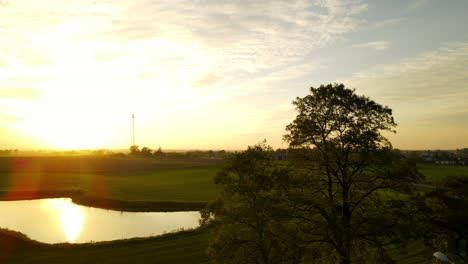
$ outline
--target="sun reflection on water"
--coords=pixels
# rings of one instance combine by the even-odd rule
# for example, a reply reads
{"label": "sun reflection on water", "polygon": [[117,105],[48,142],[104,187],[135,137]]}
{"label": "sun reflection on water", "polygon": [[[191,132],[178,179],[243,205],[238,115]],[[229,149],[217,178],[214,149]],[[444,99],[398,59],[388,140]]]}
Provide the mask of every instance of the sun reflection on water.
{"label": "sun reflection on water", "polygon": [[85,219],[85,215],[81,208],[75,204],[72,203],[71,199],[48,199],[44,200],[44,207],[48,208],[52,210],[56,213],[66,237],[67,241],[71,243],[74,243],[81,232],[82,231]]}

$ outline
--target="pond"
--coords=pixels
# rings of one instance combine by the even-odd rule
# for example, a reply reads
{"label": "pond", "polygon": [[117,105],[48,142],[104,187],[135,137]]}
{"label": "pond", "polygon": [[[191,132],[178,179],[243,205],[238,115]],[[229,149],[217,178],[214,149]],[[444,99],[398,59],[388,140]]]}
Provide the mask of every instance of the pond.
{"label": "pond", "polygon": [[129,238],[154,236],[183,229],[198,228],[200,215],[198,211],[184,212],[124,212],[88,207],[74,204],[69,198],[50,199],[27,200],[21,201],[0,201],[0,227],[20,232],[27,235],[31,239],[46,243],[60,243],[64,242],[75,243],[95,242]]}

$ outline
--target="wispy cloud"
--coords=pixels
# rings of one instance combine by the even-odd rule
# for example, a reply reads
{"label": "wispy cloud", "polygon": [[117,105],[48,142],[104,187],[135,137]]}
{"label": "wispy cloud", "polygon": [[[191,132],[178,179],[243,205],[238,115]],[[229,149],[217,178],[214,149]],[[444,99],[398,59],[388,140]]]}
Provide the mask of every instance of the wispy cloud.
{"label": "wispy cloud", "polygon": [[367,29],[372,30],[380,29],[400,24],[400,23],[406,19],[403,18],[390,18],[386,19],[374,22],[373,23],[368,25]]}
{"label": "wispy cloud", "polygon": [[23,99],[26,100],[35,100],[40,98],[41,92],[36,89],[32,88],[28,88],[8,87],[0,87],[0,99],[5,98]]}
{"label": "wispy cloud", "polygon": [[[253,74],[268,75],[274,69],[294,66],[317,48],[323,47],[342,35],[356,30],[363,22],[359,16],[367,10],[367,4],[359,0],[346,1],[338,0],[250,1],[246,0],[224,1],[211,0],[197,1],[180,0],[172,1],[129,1],[61,1],[35,0],[31,1],[9,1],[7,7],[0,10],[0,22],[7,30],[0,31],[0,48],[6,53],[1,62],[4,68],[21,67],[22,79],[42,77],[49,80],[83,78],[77,75],[87,74],[93,68],[93,78],[99,78],[106,83],[110,76],[121,79],[119,83],[135,81],[156,82],[157,87],[199,87],[238,81],[238,77]],[[11,70],[2,76],[10,83],[15,84],[17,70]],[[125,71],[118,65],[126,65]],[[70,75],[72,71],[78,74]],[[84,84],[81,89],[87,89]]]}
{"label": "wispy cloud", "polygon": [[[432,52],[429,52],[417,57],[394,64],[377,66],[373,70],[357,73],[354,76],[349,82],[357,87],[362,87],[371,94],[375,94],[379,96],[398,101],[402,101],[427,100],[433,98],[440,100],[450,98],[461,103],[468,94],[468,89],[466,89],[466,83],[468,83],[468,73],[466,70],[468,67],[468,43],[459,42],[448,44],[444,47]],[[463,103],[463,108],[468,108],[467,104]]]}
{"label": "wispy cloud", "polygon": [[427,5],[430,1],[431,0],[411,0],[409,1],[408,10],[411,10],[423,7]]}
{"label": "wispy cloud", "polygon": [[373,41],[375,42],[370,42],[359,44],[354,45],[351,47],[358,48],[369,48],[380,51],[381,50],[385,50],[389,48],[390,44],[390,42],[386,41]]}
{"label": "wispy cloud", "polygon": [[[106,98],[106,109],[114,114],[133,111],[147,114],[153,128],[163,121],[178,120],[201,127],[198,136],[206,134],[203,130],[211,128],[222,134],[231,130],[252,132],[266,124],[265,118],[271,113],[270,109],[235,107],[225,110],[227,100],[255,94],[268,89],[279,91],[286,81],[297,80],[316,70],[315,66],[305,65],[304,59],[321,48],[329,45],[346,34],[360,29],[364,22],[362,16],[367,10],[367,4],[360,0],[314,0],[264,1],[237,0],[229,1],[207,0],[198,1],[184,0],[99,1],[89,0],[8,0],[0,9],[0,47],[2,54],[0,61],[0,84],[10,87],[36,87],[41,94],[41,107],[29,106],[27,111],[11,105],[26,120],[34,120],[37,125],[29,124],[28,129],[48,127],[51,123],[46,120],[60,108],[62,113],[57,113],[64,122],[70,122],[69,115],[81,116],[102,111],[102,98]],[[240,117],[233,123],[221,117],[216,123],[204,119],[220,108]],[[85,121],[102,124],[97,118],[91,117]],[[167,138],[175,137],[174,132],[167,132]],[[79,110],[86,101],[86,111]],[[216,108],[206,105],[220,103]]]}
{"label": "wispy cloud", "polygon": [[0,127],[8,127],[16,122],[23,119],[21,119],[21,118],[7,114],[3,113],[0,112]]}
{"label": "wispy cloud", "polygon": [[467,84],[468,78],[468,42],[448,44],[440,49],[397,63],[386,65],[377,66],[373,69],[355,74],[351,79],[344,81],[348,86],[355,87],[357,91],[371,97],[378,102],[390,106],[394,111],[397,121],[400,125],[398,135],[391,139],[396,145],[404,146],[404,148],[458,148],[467,143],[468,133],[468,105],[466,101],[468,94]]}
{"label": "wispy cloud", "polygon": [[[367,9],[367,5],[359,1],[322,0],[318,1],[295,0],[286,2],[280,1],[221,1],[207,0],[202,2],[186,1],[122,1],[116,2],[104,1],[97,4],[93,1],[77,1],[57,2],[56,9],[44,10],[45,6],[50,6],[50,1],[35,0],[28,6],[21,1],[10,2],[10,7],[0,11],[3,24],[9,25],[8,32],[0,34],[1,43],[13,50],[13,57],[18,58],[18,54],[28,54],[26,64],[41,63],[45,64],[55,60],[58,54],[48,54],[47,45],[52,43],[41,43],[39,36],[56,42],[64,50],[72,51],[81,48],[87,48],[91,54],[109,59],[135,55],[135,48],[163,39],[169,45],[184,43],[194,50],[198,49],[201,55],[210,54],[210,58],[216,66],[230,64],[232,68],[237,67],[243,70],[256,71],[293,62],[313,49],[325,45],[336,36],[355,30],[361,22],[358,15]],[[145,58],[159,61],[161,53],[167,55],[165,48],[158,51],[157,42],[153,49],[144,51]],[[86,40],[95,40],[95,46],[86,45]],[[188,54],[182,54],[181,58],[189,60]],[[38,19],[25,16],[29,13]],[[25,37],[33,32],[33,37]],[[141,49],[136,53],[144,53]],[[19,40],[22,45],[17,46]]]}
{"label": "wispy cloud", "polygon": [[[352,79],[344,82],[352,87],[356,87],[358,91],[394,109],[397,120],[401,125],[400,133],[395,142],[403,145],[407,148],[456,148],[468,143],[466,140],[468,135],[468,105],[465,100],[468,96],[468,90],[466,85],[468,81],[468,43],[452,43],[435,51],[395,64],[379,66],[372,70],[356,74]],[[416,139],[415,134],[420,135]]]}

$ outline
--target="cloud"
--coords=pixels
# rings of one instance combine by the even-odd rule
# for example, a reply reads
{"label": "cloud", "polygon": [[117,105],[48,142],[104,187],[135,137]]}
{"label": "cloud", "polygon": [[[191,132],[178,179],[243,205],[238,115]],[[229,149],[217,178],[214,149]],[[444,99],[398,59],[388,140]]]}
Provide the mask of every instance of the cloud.
{"label": "cloud", "polygon": [[359,44],[354,45],[351,47],[358,48],[371,48],[378,51],[383,50],[385,50],[389,48],[390,44],[388,41],[373,41],[375,42],[370,42]]}
{"label": "cloud", "polygon": [[22,120],[22,118],[14,116],[7,114],[1,113],[0,111],[0,127],[8,127],[14,124],[18,121]]}
{"label": "cloud", "polygon": [[367,27],[367,29],[372,30],[374,30],[384,28],[391,26],[396,25],[400,23],[406,19],[403,18],[390,18],[382,20],[375,22],[374,22]]}
{"label": "cloud", "polygon": [[[236,101],[241,106],[232,111],[233,115],[245,117],[236,119],[233,125],[229,125],[230,121],[220,118],[215,127],[228,127],[237,133],[241,126],[246,132],[251,132],[262,126],[269,110],[262,111],[262,107],[253,103],[249,110],[245,110],[242,99],[250,100],[268,88],[278,97],[285,93],[286,81],[295,81],[314,71],[315,67],[305,64],[304,60],[309,55],[341,38],[346,34],[358,30],[363,24],[362,14],[367,11],[367,4],[359,0],[321,0],[261,1],[239,0],[228,1],[208,0],[193,1],[187,0],[96,1],[92,0],[15,0],[0,8],[0,47],[2,54],[0,69],[0,84],[10,87],[37,87],[41,94],[40,111],[32,104],[26,109],[12,103],[10,107],[25,117],[24,126],[33,131],[60,108],[81,117],[87,113],[102,111],[103,97],[107,109],[117,109],[113,116],[129,111],[148,114],[152,128],[162,123],[159,119],[190,121],[193,127],[200,127],[199,135],[209,135],[204,131],[203,118],[217,112],[224,112],[227,102]],[[81,110],[85,100],[87,109]]]}
{"label": "cloud", "polygon": [[200,79],[198,80],[192,85],[197,88],[211,86],[219,82],[221,78],[215,74],[211,73],[209,73],[205,75]]}
{"label": "cloud", "polygon": [[10,98],[28,100],[35,100],[40,98],[41,94],[37,89],[31,88],[27,88],[7,87],[0,87],[0,99],[3,98]]}
{"label": "cloud", "polygon": [[408,10],[411,10],[420,8],[426,6],[429,2],[431,0],[411,0],[408,6]]}
{"label": "cloud", "polygon": [[[459,102],[468,95],[468,90],[466,86],[468,82],[468,73],[466,70],[468,67],[468,43],[461,42],[449,44],[435,51],[426,53],[417,57],[393,64],[376,66],[373,70],[357,73],[347,82],[368,92],[394,101],[419,101],[432,99],[441,100],[453,100]],[[463,104],[466,110],[467,106]]]}
{"label": "cloud", "polygon": [[391,140],[404,148],[457,148],[467,143],[468,120],[467,116],[468,108],[466,101],[468,94],[467,84],[468,80],[468,42],[448,44],[440,49],[394,64],[378,66],[372,70],[355,74],[353,78],[344,83],[378,102],[391,107],[400,126],[399,133]]}
{"label": "cloud", "polygon": [[[61,76],[49,76],[62,74],[64,68],[76,72],[86,72],[93,66],[98,72],[106,71],[99,76],[115,76],[121,78],[157,81],[159,86],[199,86],[207,81],[207,73],[217,76],[219,84],[229,82],[231,78],[252,74],[268,74],[274,69],[293,66],[317,48],[325,46],[342,35],[356,30],[364,22],[359,16],[367,10],[367,4],[359,0],[330,0],[254,1],[243,0],[225,1],[212,0],[192,1],[186,0],[98,1],[19,0],[8,2],[7,7],[0,9],[0,24],[5,25],[8,30],[0,30],[0,47],[7,55],[3,56],[1,64],[7,68],[20,65],[29,69],[21,71],[35,77],[46,73],[49,80],[66,79]],[[118,65],[125,65],[128,70],[124,75]]]}
{"label": "cloud", "polygon": [[348,86],[356,88],[357,92],[365,95],[382,104],[387,105],[394,110],[394,115],[399,125],[398,134],[390,137],[395,146],[406,149],[457,148],[467,143],[468,119],[468,105],[466,101],[468,94],[467,84],[468,78],[468,42],[460,42],[447,44],[436,50],[392,64],[377,66],[369,70],[354,74],[350,79],[342,81]]}
{"label": "cloud", "polygon": [[175,42],[183,42],[189,44],[202,45],[206,52],[225,68],[238,68],[235,70],[257,71],[294,62],[308,53],[314,48],[325,45],[335,37],[357,29],[358,25],[362,22],[358,16],[367,9],[367,5],[359,1],[340,1],[336,0],[316,1],[295,0],[286,2],[282,1],[222,1],[206,0],[200,2],[188,1],[146,1],[132,2],[125,7],[119,15],[115,15],[108,22],[112,24],[104,34],[97,32],[96,36],[125,41],[139,41],[160,38],[171,39]]}

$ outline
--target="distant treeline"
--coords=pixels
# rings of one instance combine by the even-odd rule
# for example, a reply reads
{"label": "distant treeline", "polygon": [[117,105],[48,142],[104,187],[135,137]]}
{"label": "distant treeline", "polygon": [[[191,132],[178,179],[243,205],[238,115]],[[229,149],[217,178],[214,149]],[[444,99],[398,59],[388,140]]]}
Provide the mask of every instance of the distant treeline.
{"label": "distant treeline", "polygon": [[103,149],[91,150],[29,150],[7,149],[0,149],[0,156],[43,156],[53,157],[56,156],[102,156],[125,157],[159,158],[157,157],[177,158],[224,158],[231,152],[223,150],[199,150],[177,151],[172,150],[170,151],[163,151],[160,146],[157,150],[153,150],[148,147],[140,147],[136,145],[130,147],[129,152],[118,150]]}
{"label": "distant treeline", "polygon": [[[153,157],[157,158],[159,157],[182,158],[225,158],[228,153],[224,150],[196,150],[181,152],[177,152],[173,151],[169,152],[164,152],[160,147],[154,151],[148,147],[144,147],[140,149],[138,145],[130,145],[130,151],[129,155],[136,157],[144,157],[149,158]],[[126,155],[122,153],[116,154],[120,156]]]}
{"label": "distant treeline", "polygon": [[0,156],[8,156],[12,154],[16,153],[20,150],[16,149],[4,149],[0,150]]}
{"label": "distant treeline", "polygon": [[30,150],[8,149],[0,149],[0,156],[73,156],[90,155],[94,156],[109,155],[114,155],[120,153],[115,151],[107,149],[87,150],[46,150],[48,149],[42,150]]}

